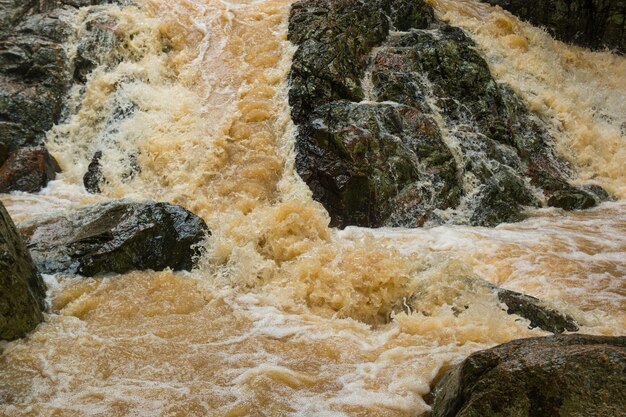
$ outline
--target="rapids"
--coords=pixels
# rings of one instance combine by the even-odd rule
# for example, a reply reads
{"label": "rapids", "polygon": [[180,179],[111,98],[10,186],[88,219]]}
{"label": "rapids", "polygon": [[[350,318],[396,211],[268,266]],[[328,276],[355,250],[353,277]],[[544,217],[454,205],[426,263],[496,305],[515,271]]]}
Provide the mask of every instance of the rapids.
{"label": "rapids", "polygon": [[[139,272],[96,278],[47,276],[50,309],[45,321],[26,339],[0,345],[0,416],[414,416],[426,413],[429,387],[440,371],[478,350],[521,337],[547,334],[500,310],[496,296],[472,285],[471,277],[479,276],[501,286],[534,295],[574,316],[590,334],[623,335],[626,331],[626,219],[626,141],[626,59],[607,52],[591,52],[563,44],[501,10],[472,0],[430,0],[440,17],[464,29],[477,43],[498,80],[508,82],[552,128],[558,151],[576,167],[582,183],[592,181],[607,188],[618,199],[588,211],[567,213],[554,209],[534,210],[527,221],[492,228],[442,226],[429,229],[330,229],[328,216],[293,170],[295,128],[290,120],[286,81],[294,49],[287,39],[287,22],[291,0],[139,0],[136,6],[99,6],[98,12],[117,19],[116,34],[123,40],[111,58],[91,74],[85,89],[72,91],[65,120],[48,132],[47,145],[63,167],[63,173],[37,196],[17,192],[0,198],[16,221],[112,198],[154,199],[179,204],[203,217],[213,232],[198,269],[189,273]],[[105,182],[102,195],[87,194],[82,187],[82,177],[95,151],[102,151]],[[90,16],[82,12],[75,20],[75,35],[78,40]],[[133,179],[126,174],[134,162],[142,169]]]}

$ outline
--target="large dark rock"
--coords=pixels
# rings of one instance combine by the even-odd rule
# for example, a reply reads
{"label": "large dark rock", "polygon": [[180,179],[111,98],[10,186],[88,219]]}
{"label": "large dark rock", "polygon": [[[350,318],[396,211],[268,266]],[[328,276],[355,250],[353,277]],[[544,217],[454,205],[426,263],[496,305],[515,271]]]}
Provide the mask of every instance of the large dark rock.
{"label": "large dark rock", "polygon": [[433,207],[445,209],[458,199],[460,192],[456,177],[456,166],[452,155],[442,140],[435,122],[416,108],[407,106],[378,103],[354,103],[347,101],[339,101],[326,105],[321,105],[313,111],[307,137],[311,140],[299,142],[299,173],[307,179],[316,199],[323,201],[333,215],[336,223],[376,226],[392,219],[395,223],[419,222],[419,216]]}
{"label": "large dark rock", "polygon": [[47,183],[56,178],[56,173],[60,172],[60,168],[56,161],[43,146],[38,147],[33,147],[21,148],[13,152],[4,163],[0,167],[0,193],[7,193],[11,191],[15,191],[36,192],[45,187]]}
{"label": "large dark rock", "polygon": [[[327,208],[334,226],[400,226],[411,227],[448,222],[487,226],[521,220],[525,206],[547,205],[569,209],[589,208],[602,199],[601,194],[571,185],[568,180],[572,173],[567,164],[554,154],[548,132],[542,122],[527,110],[522,100],[507,86],[496,82],[474,44],[461,30],[435,21],[431,7],[422,1],[378,0],[300,0],[293,5],[288,36],[298,47],[293,59],[289,95],[293,119],[298,126],[296,166],[298,172],[311,189],[314,197]],[[537,190],[543,191],[543,198],[536,198]]]}
{"label": "large dark rock", "polygon": [[90,276],[111,272],[121,273],[133,270],[161,270],[168,268],[175,270],[190,270],[200,250],[196,246],[210,233],[202,219],[179,206],[165,203],[147,202],[132,202],[121,200],[91,206],[38,221],[20,224],[20,229],[27,239],[27,244],[39,270],[46,273],[54,273],[58,272]]}
{"label": "large dark rock", "polygon": [[77,34],[73,24],[78,8],[111,2],[95,0],[4,0],[0,9],[0,142],[11,152],[21,147],[42,144],[46,132],[62,118],[65,98],[73,85],[83,83],[88,73],[112,51],[116,44],[113,21],[108,17],[95,13],[85,18],[86,31],[81,32],[75,55],[68,55],[65,43]]}
{"label": "large dark rock", "polygon": [[46,287],[37,271],[29,253],[23,241],[14,224],[2,203],[0,203],[0,340],[11,340],[22,337],[36,327],[43,319],[42,311],[45,307],[45,299]]}
{"label": "large dark rock", "polygon": [[436,387],[432,417],[575,417],[606,416],[617,417],[626,416],[626,337],[610,337],[583,335],[560,335],[516,340],[488,350],[480,351],[471,355],[447,374]]}
{"label": "large dark rock", "polygon": [[544,27],[554,36],[563,41],[576,44],[594,49],[610,48],[622,53],[626,52],[626,0],[554,0],[550,1],[534,0],[482,0],[488,3],[499,6],[524,20],[528,21],[535,25]]}

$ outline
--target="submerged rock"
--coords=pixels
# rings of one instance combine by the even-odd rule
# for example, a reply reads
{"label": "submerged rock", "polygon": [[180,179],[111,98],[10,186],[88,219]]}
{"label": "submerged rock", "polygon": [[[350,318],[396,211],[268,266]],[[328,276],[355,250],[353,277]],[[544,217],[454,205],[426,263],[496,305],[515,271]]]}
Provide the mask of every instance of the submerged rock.
{"label": "submerged rock", "polygon": [[298,47],[293,59],[289,95],[293,119],[298,126],[296,166],[298,172],[330,214],[333,226],[401,226],[410,227],[447,222],[489,226],[522,219],[524,207],[546,205],[570,209],[588,208],[598,203],[601,195],[569,184],[571,169],[553,153],[549,133],[540,120],[527,110],[522,100],[506,85],[497,83],[473,43],[461,30],[436,21],[431,7],[422,1],[378,0],[300,0],[292,6],[288,36]]}
{"label": "submerged rock", "polygon": [[22,337],[36,327],[43,319],[42,311],[45,307],[46,288],[21,237],[3,204],[0,202],[0,340],[11,340]]}
{"label": "submerged rock", "polygon": [[554,333],[562,333],[566,331],[578,331],[579,327],[576,321],[570,316],[546,305],[539,299],[528,295],[505,289],[493,287],[498,297],[499,301],[506,305],[508,313],[517,315],[530,321],[529,328],[537,328]]}
{"label": "submerged rock", "polygon": [[100,161],[102,157],[102,152],[97,150],[94,154],[88,166],[87,172],[83,175],[83,182],[85,189],[89,192],[93,194],[101,192],[100,185],[101,180],[102,182],[102,167]]}
{"label": "submerged rock", "polygon": [[55,179],[57,173],[61,171],[60,167],[56,161],[42,145],[38,147],[33,147],[21,148],[12,153],[0,168],[0,193],[6,193],[14,191],[37,192],[46,186],[49,181]]}
{"label": "submerged rock", "polygon": [[472,416],[509,417],[553,417],[626,416],[626,337],[613,337],[582,335],[556,335],[552,336],[516,340],[487,350],[476,352],[450,371],[439,383],[435,389],[435,399],[432,411],[432,417],[468,417]]}
{"label": "submerged rock", "polygon": [[166,268],[177,270],[191,270],[199,251],[197,245],[210,233],[204,221],[199,217],[179,206],[165,203],[149,202],[132,202],[121,200],[91,206],[38,221],[20,224],[20,229],[27,239],[27,244],[40,271],[47,273],[55,273],[59,272],[89,276],[111,272],[121,273],[133,270],[162,270]]}
{"label": "submerged rock", "polygon": [[[93,194],[101,193],[101,185],[106,182],[106,178],[104,177],[102,164],[103,152],[98,150],[94,154],[88,166],[87,172],[83,175],[83,184],[86,190]],[[122,160],[128,164],[127,169],[122,173],[121,177],[122,181],[129,181],[136,177],[141,171],[141,167],[139,163],[137,153],[132,153]]]}
{"label": "submerged rock", "polygon": [[626,53],[626,1],[622,0],[554,0],[550,1],[532,0],[482,0],[488,3],[499,6],[524,20],[528,21],[535,25],[544,27],[559,40],[595,49],[611,48],[621,53]]}
{"label": "submerged rock", "polygon": [[[495,303],[508,314],[517,316],[528,321],[528,328],[537,328],[554,333],[562,333],[568,331],[579,331],[579,325],[573,317],[553,307],[538,298],[496,286],[485,280],[472,275],[450,276],[445,284],[438,280],[434,287],[431,280],[419,281],[408,299],[403,299],[397,303],[393,310],[396,314],[402,311],[409,314],[414,310],[428,316],[436,313],[437,309],[446,303],[457,315],[471,306],[468,305],[475,302],[483,303],[484,302]],[[442,285],[445,290],[441,291]]]}

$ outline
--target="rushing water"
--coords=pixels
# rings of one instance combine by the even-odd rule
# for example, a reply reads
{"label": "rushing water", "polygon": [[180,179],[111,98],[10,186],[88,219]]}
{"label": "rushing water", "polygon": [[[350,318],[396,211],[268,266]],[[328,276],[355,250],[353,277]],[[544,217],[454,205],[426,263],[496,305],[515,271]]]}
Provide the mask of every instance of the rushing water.
{"label": "rushing water", "polygon": [[[541,298],[573,315],[587,334],[624,334],[626,325],[626,203],[617,200],[585,212],[534,211],[526,222],[489,229],[446,225],[430,229],[328,229],[328,216],[293,171],[294,128],[289,117],[286,80],[294,47],[286,40],[290,0],[217,1],[213,0],[141,1],[139,6],[99,8],[116,19],[119,42],[112,61],[93,72],[84,91],[76,90],[70,100],[71,115],[48,134],[48,145],[65,172],[38,195],[16,194],[1,197],[17,221],[118,196],[178,203],[202,216],[214,231],[199,268],[191,273],[141,272],[98,278],[47,276],[51,307],[45,323],[27,338],[0,346],[0,416],[415,416],[427,411],[428,388],[440,371],[477,350],[520,337],[546,334],[501,311],[496,297],[472,281],[476,276]],[[465,29],[483,50],[496,77],[511,84],[552,127],[559,151],[577,167],[583,181],[594,181],[610,190],[617,198],[625,198],[626,60],[608,53],[594,53],[564,45],[497,9],[468,0],[431,0],[441,18]],[[82,177],[94,151],[103,151],[105,183],[102,196],[89,195],[81,188]],[[83,13],[76,20],[77,40],[90,16]],[[134,178],[127,176],[134,159],[142,169]]]}

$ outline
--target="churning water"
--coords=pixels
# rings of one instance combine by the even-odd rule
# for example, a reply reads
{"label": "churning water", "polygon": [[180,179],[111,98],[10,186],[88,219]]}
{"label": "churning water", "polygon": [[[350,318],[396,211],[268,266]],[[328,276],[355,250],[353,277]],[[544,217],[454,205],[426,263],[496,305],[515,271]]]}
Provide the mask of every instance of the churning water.
{"label": "churning water", "polygon": [[[329,229],[329,217],[294,171],[294,128],[289,115],[286,80],[294,50],[286,35],[291,0],[171,0],[140,0],[137,6],[106,6],[76,17],[76,40],[94,15],[115,18],[118,43],[110,56],[69,99],[69,116],[48,133],[48,145],[65,172],[38,195],[15,194],[1,198],[17,221],[110,198],[154,199],[180,204],[204,218],[214,232],[198,269],[190,273],[142,272],[99,278],[47,276],[51,307],[45,323],[26,339],[2,345],[0,360],[0,416],[416,416],[428,410],[425,399],[438,372],[474,352],[515,338],[546,334],[501,311],[496,296],[475,283],[475,277],[536,296],[576,317],[585,333],[614,335],[626,332],[626,203],[617,200],[585,212],[566,213],[554,209],[533,211],[527,221],[493,228],[443,226],[430,229]],[[497,80],[508,82],[551,127],[558,151],[578,169],[581,181],[601,184],[618,199],[626,197],[626,59],[604,52],[591,52],[557,42],[544,33],[493,7],[470,0],[430,0],[440,17],[467,31],[485,55]],[[88,195],[82,188],[82,175],[95,151],[103,151],[103,195]],[[141,169],[134,177],[127,175],[134,163]]]}

